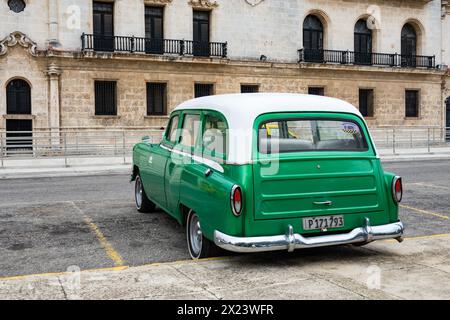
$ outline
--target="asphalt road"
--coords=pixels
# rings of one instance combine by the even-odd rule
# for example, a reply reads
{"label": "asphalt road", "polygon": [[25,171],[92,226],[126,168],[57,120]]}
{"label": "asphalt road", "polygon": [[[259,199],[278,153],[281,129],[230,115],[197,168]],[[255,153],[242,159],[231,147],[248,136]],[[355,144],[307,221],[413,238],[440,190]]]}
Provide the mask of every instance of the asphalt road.
{"label": "asphalt road", "polygon": [[[27,179],[0,180],[0,277],[67,271],[72,265],[83,270],[124,266],[136,266],[153,263],[188,259],[184,229],[162,211],[149,214],[140,214],[134,209],[133,194],[133,185],[128,182],[129,175],[110,175],[104,176]],[[406,237],[413,237],[438,234],[450,233],[450,161],[437,161],[389,163],[384,164],[385,170],[395,172],[404,178],[404,197],[400,214],[407,228]],[[320,255],[337,249],[336,248],[321,249],[315,249]],[[274,258],[288,253],[275,253]],[[304,254],[298,251],[293,254]]]}

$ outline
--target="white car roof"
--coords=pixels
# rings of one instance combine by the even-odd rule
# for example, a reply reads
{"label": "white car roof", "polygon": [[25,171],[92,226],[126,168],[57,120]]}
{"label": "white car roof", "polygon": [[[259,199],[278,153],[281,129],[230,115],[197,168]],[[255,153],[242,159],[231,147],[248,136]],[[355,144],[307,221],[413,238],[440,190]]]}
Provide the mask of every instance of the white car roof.
{"label": "white car roof", "polygon": [[272,112],[318,112],[316,111],[350,113],[362,117],[358,109],[349,103],[339,99],[314,95],[285,93],[249,93],[245,94],[231,94],[208,96],[189,100],[176,107],[175,110],[196,109],[205,109],[214,110],[222,113],[226,118],[230,128],[244,128],[253,127],[254,121],[259,115]]}
{"label": "white car roof", "polygon": [[228,158],[227,162],[233,164],[242,164],[252,162],[252,144],[253,134],[252,130],[255,119],[259,116],[263,114],[275,112],[330,112],[354,114],[363,119],[358,109],[349,103],[339,99],[314,95],[285,93],[248,93],[246,94],[231,94],[208,96],[189,100],[182,103],[174,109],[174,111],[198,109],[203,110],[212,110],[217,111],[223,114],[228,122],[229,130]]}

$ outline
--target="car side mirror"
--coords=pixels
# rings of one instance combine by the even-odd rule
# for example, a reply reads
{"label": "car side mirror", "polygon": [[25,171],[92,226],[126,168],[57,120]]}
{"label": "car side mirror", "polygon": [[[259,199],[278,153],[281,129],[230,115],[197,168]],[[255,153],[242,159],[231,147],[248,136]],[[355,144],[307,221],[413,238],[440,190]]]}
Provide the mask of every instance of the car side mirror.
{"label": "car side mirror", "polygon": [[144,136],[140,139],[144,142],[149,142],[151,140],[149,136],[147,134],[146,136]]}

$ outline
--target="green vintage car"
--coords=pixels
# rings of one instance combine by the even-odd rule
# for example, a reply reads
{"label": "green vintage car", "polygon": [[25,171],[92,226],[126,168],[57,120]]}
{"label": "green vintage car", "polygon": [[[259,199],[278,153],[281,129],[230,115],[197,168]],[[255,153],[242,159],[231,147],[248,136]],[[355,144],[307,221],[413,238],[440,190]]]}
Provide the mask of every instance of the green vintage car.
{"label": "green vintage car", "polygon": [[153,212],[156,205],[172,216],[181,224],[186,226],[187,242],[190,255],[195,259],[207,257],[214,254],[216,247],[236,252],[257,252],[279,250],[291,251],[303,248],[348,244],[362,245],[378,239],[395,238],[401,242],[404,228],[398,217],[398,205],[402,197],[402,182],[399,176],[383,171],[377,151],[362,116],[354,106],[338,99],[310,95],[292,94],[257,93],[210,96],[191,100],[181,104],[172,112],[161,143],[152,143],[146,139],[134,146],[132,180],[135,181],[135,201],[139,212]]}

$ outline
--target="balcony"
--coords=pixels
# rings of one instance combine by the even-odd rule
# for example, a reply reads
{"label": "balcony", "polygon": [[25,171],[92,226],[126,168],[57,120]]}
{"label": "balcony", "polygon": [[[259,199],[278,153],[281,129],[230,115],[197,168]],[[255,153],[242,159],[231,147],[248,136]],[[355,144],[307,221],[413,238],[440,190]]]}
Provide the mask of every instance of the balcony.
{"label": "balcony", "polygon": [[183,56],[187,55],[199,57],[212,57],[227,58],[227,43],[215,42],[203,42],[187,40],[159,39],[153,39],[129,36],[110,36],[87,34],[83,33],[81,37],[82,43],[82,51],[111,52],[118,52],[137,53],[163,55],[166,54]]}
{"label": "balcony", "polygon": [[321,63],[330,63],[348,65],[385,66],[388,67],[415,68],[426,68],[430,69],[435,68],[435,56],[407,55],[379,53],[365,53],[349,51],[331,50],[300,49],[298,52],[299,57],[298,62]]}

